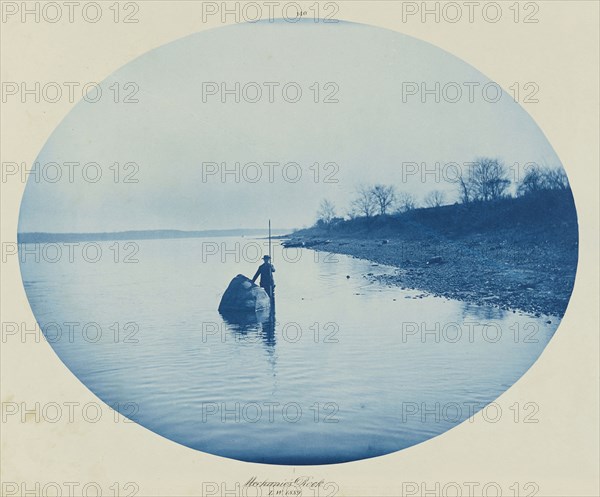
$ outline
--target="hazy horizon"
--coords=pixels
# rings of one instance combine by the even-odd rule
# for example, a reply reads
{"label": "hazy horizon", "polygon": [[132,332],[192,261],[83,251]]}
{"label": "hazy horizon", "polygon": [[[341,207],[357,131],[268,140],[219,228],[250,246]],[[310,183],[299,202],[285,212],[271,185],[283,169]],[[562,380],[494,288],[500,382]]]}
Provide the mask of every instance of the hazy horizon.
{"label": "hazy horizon", "polygon": [[[108,234],[134,232],[159,232],[163,231],[168,232],[181,232],[185,233],[204,232],[221,232],[244,231],[263,231],[268,234],[268,228],[223,228],[199,230],[183,230],[172,228],[158,228],[154,229],[128,229],[108,231],[96,231],[92,232],[84,231],[17,231],[17,234],[31,234],[35,233],[46,234]],[[272,227],[271,232],[286,232],[295,230],[301,228],[276,228]]]}

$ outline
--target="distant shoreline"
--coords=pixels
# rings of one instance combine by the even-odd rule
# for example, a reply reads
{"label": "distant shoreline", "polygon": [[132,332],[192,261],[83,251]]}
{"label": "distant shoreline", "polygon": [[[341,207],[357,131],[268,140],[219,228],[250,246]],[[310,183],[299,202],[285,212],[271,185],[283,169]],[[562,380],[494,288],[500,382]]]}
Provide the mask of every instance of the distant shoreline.
{"label": "distant shoreline", "polygon": [[[49,243],[70,242],[103,241],[134,240],[176,239],[187,238],[199,238],[233,236],[268,236],[268,229],[226,229],[224,230],[203,230],[195,231],[173,230],[132,230],[117,232],[73,233],[26,232],[17,234],[17,240],[19,244],[36,243]],[[292,231],[288,229],[271,230],[274,236],[280,237]]]}

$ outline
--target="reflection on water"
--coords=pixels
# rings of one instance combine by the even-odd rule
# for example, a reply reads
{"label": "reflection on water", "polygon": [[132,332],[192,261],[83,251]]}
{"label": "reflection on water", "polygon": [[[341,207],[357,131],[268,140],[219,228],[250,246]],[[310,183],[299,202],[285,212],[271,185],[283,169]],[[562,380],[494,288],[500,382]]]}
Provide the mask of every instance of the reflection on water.
{"label": "reflection on water", "polygon": [[224,311],[220,312],[221,316],[226,324],[229,331],[239,337],[247,337],[258,336],[267,346],[272,347],[276,344],[275,335],[275,301],[271,300],[271,309],[262,309],[252,312],[243,312]]}
{"label": "reflection on water", "polygon": [[[247,461],[286,464],[323,464],[373,457],[405,448],[447,431],[472,415],[511,386],[536,360],[559,324],[554,318],[540,318],[434,297],[373,282],[362,275],[390,272],[394,269],[351,258],[298,250],[284,258],[279,247],[274,251],[278,277],[277,310],[248,315],[216,312],[222,294],[232,277],[238,273],[253,274],[259,262],[220,253],[207,259],[202,256],[204,239],[140,240],[137,264],[115,263],[109,256],[94,264],[81,260],[47,263],[29,258],[21,266],[25,288],[36,318],[55,351],[74,374],[99,397],[115,408],[133,402],[140,406],[136,413],[122,412],[154,432],[195,449]],[[220,239],[217,246],[229,249],[249,239]],[[91,322],[102,331],[98,340],[85,327]],[[75,333],[69,334],[65,323],[76,322]],[[56,325],[64,331],[57,340]]]}

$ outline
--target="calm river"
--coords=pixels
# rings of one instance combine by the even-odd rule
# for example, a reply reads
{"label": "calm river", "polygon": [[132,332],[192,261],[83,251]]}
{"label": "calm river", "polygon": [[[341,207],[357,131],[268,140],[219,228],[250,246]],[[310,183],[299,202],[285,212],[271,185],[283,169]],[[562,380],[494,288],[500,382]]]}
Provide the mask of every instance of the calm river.
{"label": "calm river", "polygon": [[31,307],[48,340],[65,365],[98,397],[149,430],[194,449],[246,461],[281,464],[322,464],[355,460],[386,454],[425,441],[459,424],[503,393],[534,363],[555,331],[558,321],[472,305],[385,286],[363,275],[388,272],[394,269],[346,256],[275,247],[276,310],[274,320],[265,315],[255,322],[225,319],[216,311],[222,294],[231,279],[240,272],[252,278],[263,252],[263,240],[247,238],[197,238],[93,243],[84,259],[80,244],[69,261],[66,250],[56,263],[47,254],[36,263],[32,248],[22,254],[22,276]]}

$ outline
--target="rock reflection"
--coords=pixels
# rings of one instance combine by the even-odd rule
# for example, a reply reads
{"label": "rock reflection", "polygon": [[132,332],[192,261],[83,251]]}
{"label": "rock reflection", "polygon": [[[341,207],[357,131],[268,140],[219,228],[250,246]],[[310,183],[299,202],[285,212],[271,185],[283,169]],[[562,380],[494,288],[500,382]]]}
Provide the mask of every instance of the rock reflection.
{"label": "rock reflection", "polygon": [[225,322],[229,331],[234,334],[236,339],[241,340],[255,341],[259,337],[267,347],[274,347],[276,344],[276,333],[275,306],[273,302],[270,309],[263,309],[255,311],[220,311],[221,316]]}

